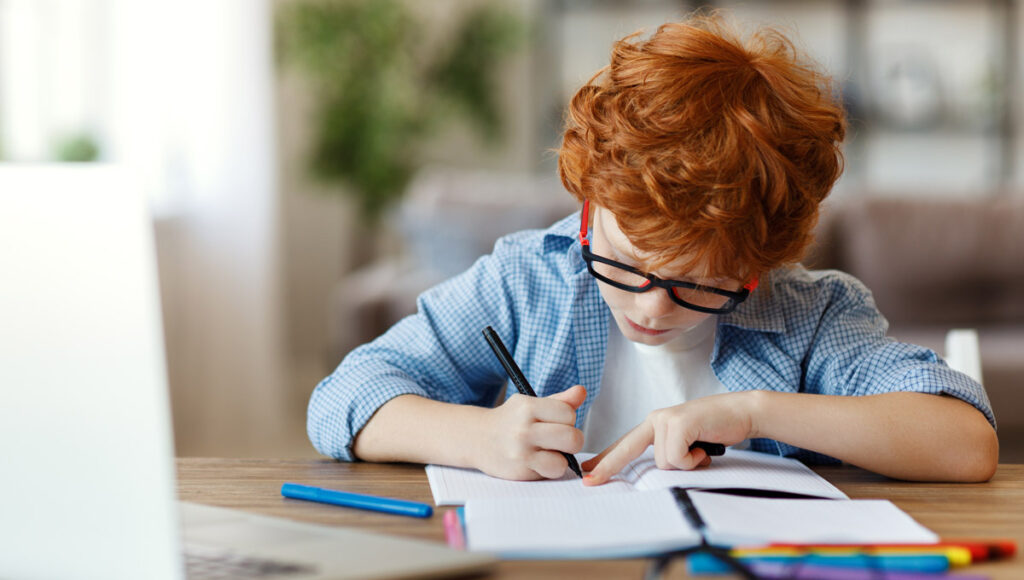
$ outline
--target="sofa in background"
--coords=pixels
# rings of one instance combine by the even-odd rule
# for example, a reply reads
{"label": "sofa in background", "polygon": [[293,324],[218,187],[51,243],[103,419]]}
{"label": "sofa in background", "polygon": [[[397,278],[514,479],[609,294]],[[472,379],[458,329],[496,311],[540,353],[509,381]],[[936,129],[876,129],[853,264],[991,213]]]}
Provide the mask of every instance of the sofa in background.
{"label": "sofa in background", "polygon": [[415,300],[422,291],[469,268],[479,256],[490,253],[496,240],[506,234],[532,228],[544,228],[578,209],[578,204],[564,189],[556,176],[431,167],[420,172],[410,185],[400,205],[387,218],[393,231],[400,235],[403,252],[378,261],[348,275],[335,285],[330,300],[329,345],[328,359],[332,369],[352,349],[380,335],[401,318],[416,311]]}
{"label": "sofa in background", "polygon": [[927,346],[943,354],[945,336],[950,329],[971,328],[978,332],[982,378],[997,417],[1002,462],[1024,462],[1024,195],[1009,194],[952,199],[931,197],[878,195],[846,196],[842,202],[827,202],[823,210],[816,241],[804,263],[810,268],[835,268],[853,274],[870,288],[879,308],[890,322],[890,334],[897,339]]}

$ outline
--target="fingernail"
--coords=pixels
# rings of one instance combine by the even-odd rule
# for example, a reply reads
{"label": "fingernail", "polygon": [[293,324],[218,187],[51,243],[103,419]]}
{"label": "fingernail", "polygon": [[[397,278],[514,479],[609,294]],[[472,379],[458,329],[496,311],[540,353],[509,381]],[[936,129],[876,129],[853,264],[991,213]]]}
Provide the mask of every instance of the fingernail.
{"label": "fingernail", "polygon": [[595,483],[596,482],[596,478],[591,474],[587,474],[582,478],[583,480],[584,485],[590,485]]}

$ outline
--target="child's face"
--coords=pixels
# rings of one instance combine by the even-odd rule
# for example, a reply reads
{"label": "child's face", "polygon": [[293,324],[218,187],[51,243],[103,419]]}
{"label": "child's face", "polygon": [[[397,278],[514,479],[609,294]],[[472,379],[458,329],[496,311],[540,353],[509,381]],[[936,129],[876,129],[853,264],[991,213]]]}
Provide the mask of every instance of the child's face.
{"label": "child's face", "polygon": [[[634,342],[651,345],[664,344],[700,323],[711,315],[686,308],[674,302],[663,288],[655,288],[647,292],[634,293],[619,289],[607,284],[598,282],[601,295],[610,308],[617,325],[625,337]],[[709,279],[692,276],[671,264],[656,271],[649,271],[644,266],[645,258],[621,231],[613,214],[602,208],[595,208],[591,242],[594,253],[627,264],[665,279],[685,281],[735,291],[741,288],[743,282],[727,279]]]}

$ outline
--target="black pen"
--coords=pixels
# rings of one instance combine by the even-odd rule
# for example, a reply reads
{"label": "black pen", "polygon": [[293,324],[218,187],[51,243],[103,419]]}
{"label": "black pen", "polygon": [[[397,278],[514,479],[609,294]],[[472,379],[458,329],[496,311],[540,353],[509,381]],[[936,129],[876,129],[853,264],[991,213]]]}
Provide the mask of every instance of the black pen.
{"label": "black pen", "polygon": [[[515,362],[498,335],[491,326],[487,326],[483,331],[484,337],[497,357],[520,394],[531,397],[538,397]],[[577,461],[573,455],[566,452],[561,452],[566,459],[571,470],[578,476],[582,478],[582,471]]]}
{"label": "black pen", "polygon": [[712,443],[701,441],[696,441],[689,446],[690,451],[696,448],[699,448],[704,450],[708,456],[720,456],[725,454],[725,448],[724,444],[718,443]]}

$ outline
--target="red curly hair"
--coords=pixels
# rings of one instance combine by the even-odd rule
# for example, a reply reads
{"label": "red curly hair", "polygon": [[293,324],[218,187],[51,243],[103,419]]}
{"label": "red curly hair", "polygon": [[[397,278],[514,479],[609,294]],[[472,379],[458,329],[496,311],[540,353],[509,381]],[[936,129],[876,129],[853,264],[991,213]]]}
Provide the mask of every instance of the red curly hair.
{"label": "red curly hair", "polygon": [[843,170],[843,160],[839,145],[845,134],[846,118],[828,77],[802,61],[791,41],[773,29],[760,29],[745,42],[728,30],[717,15],[697,15],[683,22],[662,25],[648,40],[638,40],[638,32],[614,43],[610,62],[576,93],[570,103],[558,163],[562,183],[580,202],[587,198],[614,213],[620,228],[638,250],[653,257],[652,270],[672,262],[704,276],[746,280],[800,260],[811,241],[819,206]]}

